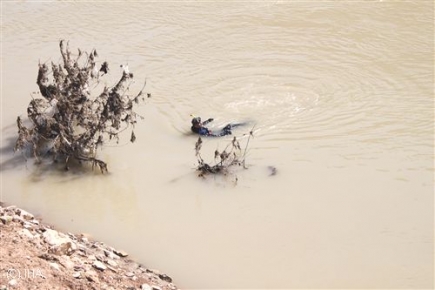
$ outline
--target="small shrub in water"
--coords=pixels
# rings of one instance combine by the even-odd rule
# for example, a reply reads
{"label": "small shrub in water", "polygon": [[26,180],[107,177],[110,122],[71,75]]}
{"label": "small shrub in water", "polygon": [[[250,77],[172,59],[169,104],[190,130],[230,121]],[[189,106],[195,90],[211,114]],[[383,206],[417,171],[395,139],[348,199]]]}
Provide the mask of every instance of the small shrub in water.
{"label": "small shrub in water", "polygon": [[123,67],[123,73],[119,81],[112,88],[104,87],[99,95],[92,97],[89,88],[94,85],[99,83],[101,77],[107,74],[109,70],[108,62],[103,62],[98,68],[96,61],[98,54],[94,48],[89,54],[78,49],[78,53],[74,58],[66,41],[60,41],[60,52],[63,60],[58,65],[52,62],[50,66],[45,63],[39,65],[37,83],[42,98],[33,98],[30,102],[26,112],[31,123],[30,127],[25,126],[21,118],[17,118],[18,136],[14,151],[29,149],[36,161],[49,154],[56,160],[63,156],[66,168],[68,168],[68,160],[75,159],[81,163],[88,162],[97,167],[104,173],[108,171],[106,163],[96,157],[97,149],[108,140],[115,139],[119,141],[119,134],[130,126],[132,129],[130,141],[134,142],[136,138],[133,130],[139,116],[134,110],[135,105],[144,99],[143,89],[136,95],[129,95],[128,90],[133,78],[133,74],[129,72],[127,67]]}

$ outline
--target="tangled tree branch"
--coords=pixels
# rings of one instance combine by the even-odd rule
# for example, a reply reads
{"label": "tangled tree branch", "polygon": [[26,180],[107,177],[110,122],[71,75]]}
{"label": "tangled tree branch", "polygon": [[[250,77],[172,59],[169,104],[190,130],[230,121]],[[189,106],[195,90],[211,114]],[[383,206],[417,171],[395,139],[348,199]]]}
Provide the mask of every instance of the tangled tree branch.
{"label": "tangled tree branch", "polygon": [[20,117],[17,118],[18,136],[14,150],[22,150],[26,148],[31,148],[32,154],[39,162],[43,146],[47,146],[55,161],[60,156],[65,157],[66,165],[70,157],[81,162],[90,162],[93,166],[98,166],[102,173],[107,172],[107,164],[103,161],[96,158],[96,149],[108,140],[114,139],[119,140],[118,134],[128,127],[132,127],[130,142],[134,142],[136,138],[133,130],[139,116],[133,109],[135,104],[144,99],[143,89],[136,95],[131,96],[126,93],[133,78],[133,74],[125,67],[119,81],[111,88],[105,87],[97,97],[92,97],[89,88],[92,84],[97,83],[101,77],[108,73],[109,67],[107,62],[103,62],[98,69],[96,59],[98,55],[95,49],[88,53],[78,50],[78,55],[74,58],[66,41],[60,41],[60,52],[62,56],[62,62],[58,64],[52,62],[50,67],[46,64],[39,64],[37,83],[40,92],[43,98],[35,98],[31,100],[27,109],[28,117],[32,124],[30,128],[25,126]]}
{"label": "tangled tree branch", "polygon": [[225,175],[229,173],[231,168],[235,166],[241,166],[246,169],[247,168],[245,163],[246,159],[246,153],[248,149],[249,142],[251,137],[253,137],[253,130],[251,130],[247,139],[245,148],[242,149],[238,140],[237,137],[234,137],[225,148],[222,152],[215,150],[214,155],[214,159],[213,163],[209,163],[205,162],[201,155],[202,143],[203,142],[201,137],[199,137],[195,145],[195,151],[198,163],[196,170],[199,171],[198,176],[203,177],[208,174],[221,174]]}

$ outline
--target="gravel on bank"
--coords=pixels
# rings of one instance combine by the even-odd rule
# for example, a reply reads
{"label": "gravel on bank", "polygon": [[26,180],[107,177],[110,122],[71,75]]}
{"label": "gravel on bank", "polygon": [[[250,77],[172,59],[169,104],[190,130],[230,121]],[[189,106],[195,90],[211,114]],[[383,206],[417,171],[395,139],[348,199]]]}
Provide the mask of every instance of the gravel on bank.
{"label": "gravel on bank", "polygon": [[6,206],[0,203],[0,290],[13,289],[45,289],[49,290],[62,289],[108,289],[116,290],[120,289],[139,290],[177,290],[170,277],[156,270],[146,268],[142,265],[130,259],[128,253],[113,248],[101,242],[94,241],[81,234],[62,233],[38,219],[28,212],[15,206]]}

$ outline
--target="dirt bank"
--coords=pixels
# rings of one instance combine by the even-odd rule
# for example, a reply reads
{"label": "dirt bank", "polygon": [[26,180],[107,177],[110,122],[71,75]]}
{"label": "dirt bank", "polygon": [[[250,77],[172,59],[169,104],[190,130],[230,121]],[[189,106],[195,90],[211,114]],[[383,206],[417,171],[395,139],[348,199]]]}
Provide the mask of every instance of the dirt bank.
{"label": "dirt bank", "polygon": [[30,213],[15,206],[6,206],[0,203],[0,290],[13,289],[110,289],[173,290],[178,289],[172,282],[170,277],[156,270],[147,269],[131,259],[126,252],[115,249],[101,242],[94,241],[82,235],[77,235],[56,231],[52,226],[45,224]]}

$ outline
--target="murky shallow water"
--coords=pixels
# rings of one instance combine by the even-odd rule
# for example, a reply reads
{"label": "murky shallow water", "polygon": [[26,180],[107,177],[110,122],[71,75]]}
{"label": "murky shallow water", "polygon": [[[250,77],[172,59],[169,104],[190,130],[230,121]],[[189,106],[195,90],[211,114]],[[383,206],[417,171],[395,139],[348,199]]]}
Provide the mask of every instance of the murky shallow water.
{"label": "murky shallow water", "polygon": [[[47,221],[71,232],[86,232],[119,248],[124,248],[148,266],[164,270],[183,288],[433,288],[433,203],[433,122],[434,118],[433,5],[430,1],[410,2],[278,2],[126,3],[24,2],[2,4],[2,186],[2,199],[41,214]],[[31,93],[37,89],[35,82],[38,61],[59,60],[58,40],[69,39],[72,48],[97,49],[101,60],[108,60],[112,69],[106,81],[111,84],[120,76],[119,65],[127,62],[140,87],[145,77],[153,99],[139,109],[146,119],[136,129],[136,144],[123,143],[106,147],[100,155],[109,163],[110,175],[48,172],[25,163],[11,152],[16,133],[15,117],[24,114]],[[188,133],[191,113],[214,118],[218,126],[230,120],[250,120],[256,129],[248,156],[249,170],[237,172],[238,184],[234,186],[231,178],[202,180],[195,177],[194,137]],[[211,151],[225,146],[227,139],[208,139],[203,145]],[[270,178],[267,169],[269,165],[277,167],[278,174]],[[234,133],[241,135],[246,132],[241,129]]]}

